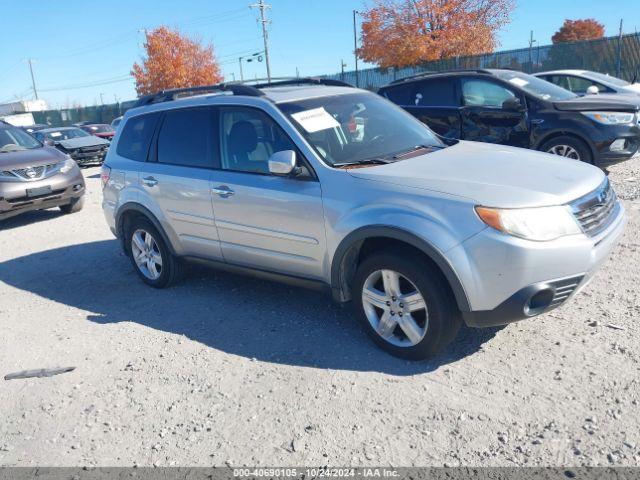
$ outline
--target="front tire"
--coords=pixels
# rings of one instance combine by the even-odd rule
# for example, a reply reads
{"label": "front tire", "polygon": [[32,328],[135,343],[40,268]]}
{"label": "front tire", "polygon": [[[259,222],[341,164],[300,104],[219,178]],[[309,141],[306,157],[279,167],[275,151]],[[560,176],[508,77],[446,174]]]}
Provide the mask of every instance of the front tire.
{"label": "front tire", "polygon": [[357,317],[376,344],[394,356],[414,360],[422,360],[438,355],[453,339],[461,326],[461,317],[456,307],[455,302],[441,274],[425,260],[416,258],[416,252],[400,250],[396,253],[375,253],[363,261],[358,268],[353,285],[353,299]]}
{"label": "front tire", "polygon": [[581,161],[592,164],[593,162],[593,155],[588,145],[583,141],[577,138],[569,136],[560,136],[551,139],[544,143],[540,148],[541,151],[565,157],[569,159]]}
{"label": "front tire", "polygon": [[182,278],[183,270],[183,264],[180,259],[172,255],[162,236],[151,222],[143,218],[138,218],[132,221],[126,234],[126,247],[127,253],[138,276],[147,284],[155,288],[164,288],[173,285]]}

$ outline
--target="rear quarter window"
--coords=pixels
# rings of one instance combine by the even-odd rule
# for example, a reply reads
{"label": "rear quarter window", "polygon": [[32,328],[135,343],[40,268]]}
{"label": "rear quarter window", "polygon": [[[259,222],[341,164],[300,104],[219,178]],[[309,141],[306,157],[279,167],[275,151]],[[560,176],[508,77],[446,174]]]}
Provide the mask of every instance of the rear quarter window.
{"label": "rear quarter window", "polygon": [[146,161],[150,144],[159,116],[159,112],[154,112],[147,114],[139,115],[131,118],[125,123],[119,139],[116,152],[120,156],[133,160],[142,162]]}

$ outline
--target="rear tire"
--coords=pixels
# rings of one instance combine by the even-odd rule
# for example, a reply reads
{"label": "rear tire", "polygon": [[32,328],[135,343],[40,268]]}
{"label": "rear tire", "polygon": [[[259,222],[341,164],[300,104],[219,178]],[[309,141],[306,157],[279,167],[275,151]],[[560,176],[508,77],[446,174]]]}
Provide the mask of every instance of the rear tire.
{"label": "rear tire", "polygon": [[130,222],[125,239],[126,251],[138,276],[147,284],[155,288],[166,288],[176,283],[183,277],[184,267],[183,261],[172,254],[162,236],[151,222],[145,218],[139,217]]}
{"label": "rear tire", "polygon": [[84,204],[84,196],[74,199],[68,204],[64,205],[60,205],[59,208],[63,214],[70,214],[79,212],[83,208]]}
{"label": "rear tire", "polygon": [[575,137],[567,136],[559,136],[551,139],[544,143],[540,148],[541,151],[566,157],[568,159],[577,160],[592,164],[593,164],[593,155],[588,145],[583,141]]}
{"label": "rear tire", "polygon": [[357,317],[367,332],[378,346],[395,356],[412,360],[423,360],[437,355],[455,338],[462,321],[453,296],[441,274],[426,260],[416,258],[416,253],[409,250],[400,250],[393,253],[374,253],[363,261],[357,269],[353,286],[353,300]]}

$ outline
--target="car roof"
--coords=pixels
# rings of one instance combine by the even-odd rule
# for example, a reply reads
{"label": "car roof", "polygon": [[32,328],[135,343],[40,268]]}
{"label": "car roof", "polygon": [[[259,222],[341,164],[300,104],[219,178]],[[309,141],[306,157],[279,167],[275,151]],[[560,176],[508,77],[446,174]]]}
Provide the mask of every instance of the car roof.
{"label": "car roof", "polygon": [[[173,99],[162,99],[156,103],[152,101],[132,108],[127,111],[125,116],[130,117],[150,110],[157,111],[173,108],[179,105],[192,106],[202,104],[203,99],[208,100],[208,104],[216,105],[216,99],[226,99],[222,103],[229,104],[228,99],[234,97],[243,98],[264,99],[276,104],[309,99],[355,93],[363,93],[372,94],[371,92],[353,87],[348,84],[339,81],[327,80],[331,85],[301,82],[297,84],[293,81],[282,82],[280,86],[277,81],[272,84],[259,84],[255,86],[249,86],[246,90],[243,84],[238,94],[229,90],[209,91],[204,93],[180,97]],[[160,92],[158,96],[164,97],[166,93]],[[171,94],[172,90],[167,92]]]}
{"label": "car roof", "polygon": [[501,72],[506,72],[523,73],[516,70],[504,69],[456,69],[458,70],[435,71],[429,71],[406,77],[395,80],[379,89],[381,90],[428,79],[437,78],[467,75],[491,76],[495,76],[496,73]]}
{"label": "car roof", "polygon": [[69,127],[61,127],[55,128],[55,127],[43,129],[39,130],[40,133],[46,133],[60,131],[66,131],[70,130],[79,129],[79,127],[71,126]]}
{"label": "car roof", "polygon": [[563,69],[561,70],[555,70],[542,72],[538,72],[533,74],[535,76],[547,75],[558,74],[581,75],[588,75],[590,72],[586,70],[570,69]]}

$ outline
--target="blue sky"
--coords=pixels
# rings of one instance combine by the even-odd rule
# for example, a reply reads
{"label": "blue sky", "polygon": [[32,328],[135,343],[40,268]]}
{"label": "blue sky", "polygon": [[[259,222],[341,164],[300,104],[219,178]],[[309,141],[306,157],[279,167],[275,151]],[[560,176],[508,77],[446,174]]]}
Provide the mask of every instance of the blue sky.
{"label": "blue sky", "polygon": [[[132,64],[142,56],[143,29],[168,24],[207,42],[212,42],[227,79],[239,78],[238,56],[261,51],[263,47],[257,11],[247,7],[254,0],[111,0],[104,2],[89,2],[85,0],[2,0],[3,32],[0,53],[0,103],[17,98],[32,99],[31,82],[26,58],[34,58],[34,71],[40,96],[56,107],[78,104],[89,105],[102,102],[108,103],[135,98],[134,82],[127,78]],[[268,14],[273,23],[269,25],[272,75],[281,76],[304,75],[339,72],[341,59],[345,61],[347,70],[353,69],[353,52],[352,10],[364,8],[364,0],[267,0],[272,6]],[[517,0],[517,7],[510,24],[500,32],[501,49],[521,48],[527,45],[530,30],[534,30],[534,38],[542,44],[550,43],[550,38],[565,19],[593,17],[605,24],[607,35],[617,34],[619,21],[623,17],[625,34],[640,30],[640,0]],[[266,77],[264,63],[243,63],[245,77]]]}

